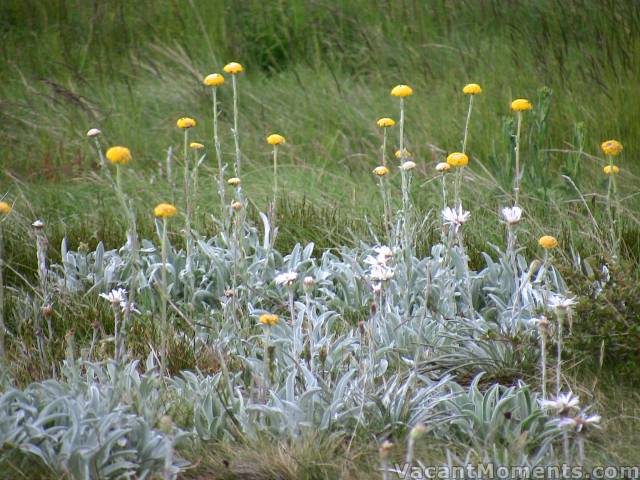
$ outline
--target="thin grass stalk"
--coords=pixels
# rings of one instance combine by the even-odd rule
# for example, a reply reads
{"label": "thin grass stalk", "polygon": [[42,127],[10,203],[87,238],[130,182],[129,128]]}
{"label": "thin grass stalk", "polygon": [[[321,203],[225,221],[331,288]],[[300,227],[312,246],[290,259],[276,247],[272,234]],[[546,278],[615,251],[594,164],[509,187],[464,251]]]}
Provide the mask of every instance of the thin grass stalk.
{"label": "thin grass stalk", "polygon": [[193,204],[191,196],[191,172],[188,151],[189,142],[188,138],[189,134],[189,129],[184,129],[184,184],[185,208],[185,233],[186,255],[186,264],[185,266],[187,277],[186,287],[184,296],[191,314],[193,314],[192,298],[195,288],[194,284],[195,280],[193,274],[193,252],[192,229],[192,213]]}
{"label": "thin grass stalk", "polygon": [[517,111],[517,127],[515,149],[515,168],[514,191],[514,205],[518,205],[519,201],[520,185],[521,178],[520,169],[520,139],[521,135],[522,113],[521,111]]}
{"label": "thin grass stalk", "polygon": [[217,88],[212,88],[213,131],[213,134],[216,156],[218,167],[218,192],[220,199],[222,218],[226,218],[226,212],[225,187],[223,165],[223,158],[220,139],[219,137],[218,122],[218,111]]}
{"label": "thin grass stalk", "polygon": [[36,247],[38,270],[38,274],[39,286],[43,301],[42,307],[36,317],[35,326],[35,333],[37,341],[37,345],[43,367],[45,364],[46,355],[45,351],[46,347],[46,341],[43,329],[43,322],[45,309],[49,304],[49,298],[47,280],[47,239],[43,232],[44,225],[41,221],[37,221],[34,225],[36,236]]}

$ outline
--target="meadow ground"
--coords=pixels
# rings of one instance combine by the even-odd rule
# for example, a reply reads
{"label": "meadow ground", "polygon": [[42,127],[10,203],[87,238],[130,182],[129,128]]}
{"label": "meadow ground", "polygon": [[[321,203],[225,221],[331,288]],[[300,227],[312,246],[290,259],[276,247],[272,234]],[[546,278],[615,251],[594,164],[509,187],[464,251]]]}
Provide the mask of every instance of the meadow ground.
{"label": "meadow ground", "polygon": [[[131,223],[116,190],[103,173],[87,129],[99,127],[101,146],[126,145],[133,154],[119,185],[131,200],[140,239],[159,241],[152,209],[158,202],[171,201],[184,213],[186,202],[182,181],[183,133],[175,124],[180,116],[198,119],[189,139],[205,144],[206,157],[198,172],[197,191],[191,189],[193,230],[207,238],[227,235],[218,252],[233,252],[233,230],[222,222],[217,190],[210,89],[202,84],[203,78],[233,60],[241,62],[238,129],[242,151],[242,187],[247,223],[264,233],[259,213],[268,211],[273,182],[272,149],[264,140],[269,133],[281,132],[288,141],[278,149],[278,199],[271,223],[279,228],[271,252],[257,254],[275,274],[292,265],[278,256],[313,241],[317,260],[324,252],[345,259],[347,250],[368,251],[385,237],[384,207],[373,168],[379,164],[382,133],[375,120],[387,116],[399,121],[398,101],[388,93],[395,84],[411,84],[415,93],[406,99],[406,126],[403,137],[415,163],[410,194],[413,219],[421,225],[410,244],[416,259],[435,256],[431,248],[442,241],[441,177],[434,167],[461,146],[469,99],[461,90],[470,81],[482,85],[482,93],[475,96],[466,149],[470,159],[461,188],[461,202],[472,215],[462,228],[470,272],[484,271],[488,256],[499,262],[507,248],[500,210],[513,202],[517,115],[509,108],[513,98],[528,98],[535,108],[523,114],[521,136],[522,189],[520,202],[527,220],[518,226],[518,245],[525,265],[516,267],[527,278],[527,262],[544,259],[537,239],[550,234],[560,241],[552,262],[567,288],[561,293],[576,297],[572,335],[566,339],[565,382],[603,417],[602,428],[589,437],[587,450],[591,463],[636,464],[640,409],[638,381],[640,298],[637,286],[640,257],[639,141],[640,137],[640,10],[634,1],[432,2],[307,1],[267,2],[85,2],[78,0],[43,2],[30,0],[0,5],[2,76],[0,87],[0,196],[14,208],[2,221],[8,365],[0,388],[23,387],[62,372],[41,367],[34,319],[44,298],[32,222],[39,218],[46,222],[48,265],[62,264],[62,239],[71,252],[93,252],[101,241],[107,251],[123,246]],[[346,428],[348,435],[328,428],[317,434],[273,434],[273,419],[254,437],[223,426],[197,445],[181,446],[180,453],[198,466],[180,473],[186,478],[366,478],[379,469],[379,444],[386,435],[394,441],[393,459],[404,458],[406,433],[416,423],[382,416],[372,425]],[[89,347],[96,322],[113,331],[113,311],[98,295],[107,283],[92,291],[61,295],[55,301],[54,339],[48,343],[47,364],[61,363],[69,347],[64,336],[73,329],[79,350]],[[512,387],[519,378],[536,388],[540,384],[536,335],[487,327],[481,339],[511,343],[513,351],[532,350],[512,365],[503,356],[494,368],[484,368],[491,380]],[[516,436],[486,437],[481,447],[460,434],[436,432],[417,446],[416,459],[443,463],[448,450],[459,456],[469,444],[482,456]],[[130,327],[128,348],[131,356],[143,360],[156,345],[162,300],[143,292],[139,302],[145,320]],[[337,311],[343,318],[331,337],[358,335],[359,323],[379,314],[370,310],[366,292],[357,305],[333,291],[334,298],[313,308]],[[219,374],[223,360],[199,358],[204,353],[181,340],[170,346],[172,375],[184,369]],[[219,90],[221,151],[231,173],[235,155],[231,76]],[[260,300],[248,300],[244,312],[270,310],[288,316],[288,295],[257,284]],[[29,453],[14,456],[9,442],[0,447],[0,459],[16,478],[32,478]],[[610,138],[623,143],[614,193],[603,169],[609,161],[599,145]],[[188,309],[188,278],[169,317],[205,323],[216,315]],[[478,370],[461,368],[470,358],[453,366],[436,362],[434,382],[449,373],[466,388]],[[386,179],[392,212],[405,212],[401,175],[396,171]],[[397,350],[385,358],[394,374],[406,374],[404,340],[392,337]],[[481,294],[480,300],[454,307],[468,318],[484,307],[487,318],[500,317]],[[192,248],[178,221],[170,227],[169,238],[178,251]],[[174,405],[171,414],[179,428],[195,429],[190,415]],[[397,124],[388,136],[389,163],[400,139]],[[268,356],[259,349],[245,354],[252,369]],[[545,441],[537,439],[523,447],[532,457]],[[433,306],[427,298],[424,308],[446,318],[445,306]],[[173,157],[174,181],[167,179],[167,155]],[[547,307],[533,303],[528,313],[539,316]],[[423,343],[435,332],[420,332],[414,342]],[[614,212],[617,227],[612,236],[610,212]],[[357,386],[375,398],[369,383]],[[247,345],[257,334],[247,326]],[[102,361],[114,355],[107,343]],[[279,359],[283,377],[289,360]],[[464,282],[451,290],[464,295]],[[36,471],[51,474],[44,463]]]}

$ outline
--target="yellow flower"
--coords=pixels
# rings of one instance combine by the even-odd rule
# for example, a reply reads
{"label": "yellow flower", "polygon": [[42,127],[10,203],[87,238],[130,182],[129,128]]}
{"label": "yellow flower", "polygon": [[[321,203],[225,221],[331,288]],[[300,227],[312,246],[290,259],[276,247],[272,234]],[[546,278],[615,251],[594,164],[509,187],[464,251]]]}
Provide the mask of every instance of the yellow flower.
{"label": "yellow flower", "polygon": [[473,95],[479,94],[483,91],[482,90],[479,84],[472,83],[465,85],[463,88],[463,92],[464,94]]}
{"label": "yellow flower", "polygon": [[227,181],[228,184],[234,186],[238,186],[242,183],[241,182],[240,178],[236,177],[231,177],[233,178],[229,178]]}
{"label": "yellow flower", "polygon": [[196,150],[200,149],[203,149],[204,147],[204,145],[200,143],[196,142],[191,142],[189,146],[191,146],[189,147]]}
{"label": "yellow flower", "polygon": [[522,111],[531,110],[533,107],[531,103],[527,100],[525,99],[517,99],[511,102],[511,109],[514,111]]}
{"label": "yellow flower", "polygon": [[174,205],[166,203],[159,203],[154,209],[154,215],[159,218],[167,218],[175,216],[177,213],[177,209]]}
{"label": "yellow flower", "polygon": [[449,155],[446,162],[452,167],[464,167],[468,165],[469,160],[467,155],[463,153],[459,152],[454,152]]}
{"label": "yellow flower", "polygon": [[276,134],[272,134],[268,136],[266,140],[268,144],[273,145],[280,145],[285,143],[285,139],[282,135]]}
{"label": "yellow flower", "polygon": [[12,209],[11,205],[3,201],[0,201],[0,214],[3,215],[8,215],[10,212],[11,214]]}
{"label": "yellow flower", "polygon": [[450,169],[450,165],[448,163],[444,162],[441,162],[437,164],[435,168],[439,172],[445,173],[446,172]]}
{"label": "yellow flower", "polygon": [[259,321],[260,323],[272,327],[278,324],[279,320],[279,319],[278,315],[266,313],[261,315],[260,314]]}
{"label": "yellow flower", "polygon": [[224,84],[225,80],[223,76],[217,73],[213,73],[213,74],[208,75],[204,78],[203,83],[204,85],[209,86],[216,87],[220,86]]}
{"label": "yellow flower", "polygon": [[410,158],[412,157],[412,153],[410,151],[405,148],[403,151],[399,150],[399,149],[395,151],[395,157],[399,159],[402,158]]}
{"label": "yellow flower", "polygon": [[377,166],[372,172],[376,175],[380,177],[382,177],[388,174],[389,173],[389,169],[385,166]]}
{"label": "yellow flower", "polygon": [[611,165],[608,165],[603,168],[603,170],[604,174],[609,175],[613,174],[617,174],[620,172],[620,168],[618,166],[614,165],[610,166]]}
{"label": "yellow flower", "polygon": [[106,157],[112,164],[116,164],[125,165],[131,161],[132,157],[129,149],[125,147],[119,146],[115,146],[108,149],[106,153]]}
{"label": "yellow flower", "polygon": [[413,94],[413,90],[410,86],[406,85],[396,85],[391,91],[391,95],[397,97],[407,97],[412,95]]}
{"label": "yellow flower", "polygon": [[240,73],[244,70],[242,65],[236,62],[231,62],[224,66],[223,70],[227,73],[232,74],[236,74]]}
{"label": "yellow flower", "polygon": [[544,236],[543,236],[539,239],[538,243],[542,248],[547,249],[552,249],[557,247],[558,246],[558,242],[556,238],[552,236],[546,235]]}
{"label": "yellow flower", "polygon": [[606,155],[610,155],[615,156],[621,153],[623,149],[622,144],[616,140],[607,140],[601,144],[601,149]]}
{"label": "yellow flower", "polygon": [[377,126],[383,128],[387,127],[391,127],[395,125],[395,121],[393,119],[386,117],[384,117],[377,120]]}
{"label": "yellow flower", "polygon": [[231,203],[231,205],[230,205],[232,209],[237,211],[241,209],[242,207],[242,203],[238,201],[234,201],[236,202]]}
{"label": "yellow flower", "polygon": [[178,118],[177,124],[176,122],[178,128],[184,129],[191,128],[196,126],[196,121],[193,119],[188,117],[184,117],[179,119]]}

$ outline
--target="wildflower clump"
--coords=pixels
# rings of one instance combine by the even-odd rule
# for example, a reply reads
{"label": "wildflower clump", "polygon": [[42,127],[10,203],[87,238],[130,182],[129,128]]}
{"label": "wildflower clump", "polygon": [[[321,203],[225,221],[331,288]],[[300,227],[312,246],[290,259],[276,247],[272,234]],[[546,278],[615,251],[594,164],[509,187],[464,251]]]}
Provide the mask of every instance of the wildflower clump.
{"label": "wildflower clump", "polygon": [[208,75],[204,78],[203,83],[206,86],[217,87],[223,85],[225,81],[224,76],[221,76],[223,75],[217,73],[213,73],[213,74]]}
{"label": "wildflower clump", "polygon": [[125,147],[121,146],[115,146],[108,149],[106,153],[106,158],[113,164],[121,165],[125,165],[131,161],[132,157],[129,149]]}
{"label": "wildflower clump", "polygon": [[556,238],[552,236],[548,235],[544,235],[546,236],[543,236],[539,239],[538,244],[543,248],[547,250],[556,248],[558,246],[558,242]]}
{"label": "wildflower clump", "polygon": [[177,209],[174,205],[167,203],[159,203],[154,209],[154,215],[159,218],[169,218],[175,216],[177,213]]}
{"label": "wildflower clump", "polygon": [[463,93],[469,95],[475,95],[479,94],[483,91],[482,90],[479,84],[474,83],[466,84],[463,88]]}
{"label": "wildflower clump", "polygon": [[620,154],[623,150],[623,145],[619,141],[615,140],[607,140],[601,144],[601,149],[605,155],[609,155],[616,156]]}
{"label": "wildflower clump", "polygon": [[455,152],[450,154],[447,158],[447,162],[446,163],[452,167],[464,167],[468,165],[469,160],[467,155],[463,153],[459,152]]}

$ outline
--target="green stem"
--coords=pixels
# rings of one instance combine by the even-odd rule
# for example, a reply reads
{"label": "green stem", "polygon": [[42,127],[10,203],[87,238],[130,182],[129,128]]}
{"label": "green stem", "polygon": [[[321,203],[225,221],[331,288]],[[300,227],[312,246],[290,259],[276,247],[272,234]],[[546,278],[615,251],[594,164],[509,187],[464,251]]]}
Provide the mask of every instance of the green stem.
{"label": "green stem", "polygon": [[225,201],[225,187],[223,175],[222,152],[218,129],[218,121],[217,88],[213,87],[212,90],[213,128],[213,134],[216,156],[218,167],[218,188],[221,206],[222,217],[224,218],[226,214]]}
{"label": "green stem", "polygon": [[515,150],[515,171],[514,194],[514,204],[518,205],[520,189],[520,138],[521,134],[522,112],[518,111],[517,114],[517,128]]}
{"label": "green stem", "polygon": [[474,95],[469,95],[469,106],[466,119],[465,126],[463,141],[462,148],[462,153],[466,153],[466,148],[468,135],[468,131],[470,122],[471,115]]}
{"label": "green stem", "polygon": [[234,127],[233,131],[234,135],[235,149],[236,156],[235,171],[236,177],[240,178],[241,168],[241,155],[239,142],[238,119],[238,94],[237,75],[232,75],[233,97],[233,115]]}
{"label": "green stem", "polygon": [[4,311],[4,284],[3,280],[4,258],[4,251],[3,234],[2,225],[0,222],[0,362],[4,363],[5,357],[5,334]]}
{"label": "green stem", "polygon": [[274,178],[273,191],[273,204],[272,206],[274,218],[275,219],[276,204],[277,200],[278,184],[277,164],[278,150],[278,146],[274,144],[273,149],[273,174]]}
{"label": "green stem", "polygon": [[161,346],[160,353],[161,357],[160,361],[161,365],[161,375],[164,376],[166,369],[167,343],[167,277],[168,245],[167,233],[168,221],[166,217],[163,220],[163,224],[161,244],[162,267],[161,274],[161,323],[160,321]]}

